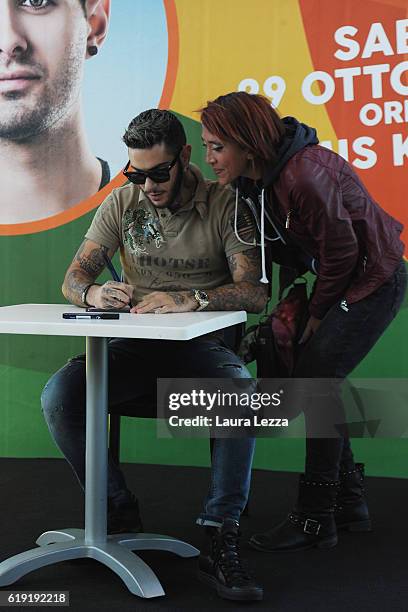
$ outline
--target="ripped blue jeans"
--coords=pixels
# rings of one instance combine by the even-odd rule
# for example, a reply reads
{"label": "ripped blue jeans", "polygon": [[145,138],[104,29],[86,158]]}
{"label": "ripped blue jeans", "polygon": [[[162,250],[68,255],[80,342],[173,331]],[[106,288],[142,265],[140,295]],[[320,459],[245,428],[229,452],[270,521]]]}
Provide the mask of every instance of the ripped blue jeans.
{"label": "ripped blue jeans", "polygon": [[[250,373],[229,346],[215,336],[206,336],[188,341],[129,339],[114,338],[109,341],[109,412],[137,417],[156,418],[156,383],[158,378],[251,378]],[[85,354],[72,359],[51,377],[43,391],[41,399],[43,413],[53,439],[71,466],[83,489],[85,484],[85,431],[86,385]],[[221,438],[214,440],[211,472],[210,487],[197,523],[205,525],[219,525],[226,517],[238,520],[247,500],[250,486],[251,467],[255,444],[254,438]],[[109,456],[108,461],[108,498],[115,506],[128,501],[130,494],[119,466]]]}

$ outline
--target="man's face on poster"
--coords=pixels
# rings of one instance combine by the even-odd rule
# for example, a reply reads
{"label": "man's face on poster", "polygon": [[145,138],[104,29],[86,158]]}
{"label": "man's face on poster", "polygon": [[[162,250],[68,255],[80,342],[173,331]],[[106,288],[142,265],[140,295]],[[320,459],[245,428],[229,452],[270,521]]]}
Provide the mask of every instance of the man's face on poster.
{"label": "man's face on poster", "polygon": [[0,138],[19,140],[28,139],[50,128],[69,112],[79,98],[89,27],[80,0],[0,0]]}

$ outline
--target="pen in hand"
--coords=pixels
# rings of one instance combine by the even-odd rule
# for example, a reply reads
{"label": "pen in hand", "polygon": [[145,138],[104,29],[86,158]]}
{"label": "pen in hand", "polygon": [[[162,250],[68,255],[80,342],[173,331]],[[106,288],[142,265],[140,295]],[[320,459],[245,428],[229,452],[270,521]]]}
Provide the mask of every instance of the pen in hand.
{"label": "pen in hand", "polygon": [[[122,282],[122,280],[119,276],[114,266],[113,265],[111,260],[106,253],[103,250],[102,254],[107,267],[109,270],[111,274],[113,280],[117,282]],[[130,297],[129,304],[130,308],[134,307],[133,306],[131,298]]]}

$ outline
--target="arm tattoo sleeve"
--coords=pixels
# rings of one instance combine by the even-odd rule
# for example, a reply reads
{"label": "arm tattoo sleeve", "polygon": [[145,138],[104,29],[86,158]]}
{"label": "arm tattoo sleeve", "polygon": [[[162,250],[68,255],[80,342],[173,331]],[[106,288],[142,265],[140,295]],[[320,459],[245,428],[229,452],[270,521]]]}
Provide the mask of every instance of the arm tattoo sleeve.
{"label": "arm tattoo sleeve", "polygon": [[230,256],[228,259],[229,268],[234,282],[230,284],[207,291],[210,303],[206,310],[245,310],[249,312],[258,313],[264,309],[268,298],[268,285],[260,283],[261,272],[260,257],[260,253],[259,249],[255,248],[244,252]]}
{"label": "arm tattoo sleeve", "polygon": [[83,290],[90,284],[94,282],[105,267],[105,263],[103,253],[107,253],[108,249],[104,246],[100,246],[91,250],[87,249],[87,240],[85,240],[80,247],[77,252],[72,263],[68,269],[64,281],[62,290],[65,298],[73,304],[83,306],[81,298]]}
{"label": "arm tattoo sleeve", "polygon": [[230,256],[228,259],[229,268],[234,282],[246,281],[258,286],[261,275],[261,263],[260,252],[258,248],[254,248],[247,251]]}
{"label": "arm tattoo sleeve", "polygon": [[103,254],[108,252],[107,248],[103,246],[94,249],[85,255],[84,253],[86,244],[86,240],[81,246],[75,256],[75,260],[83,271],[93,277],[95,280],[106,266]]}

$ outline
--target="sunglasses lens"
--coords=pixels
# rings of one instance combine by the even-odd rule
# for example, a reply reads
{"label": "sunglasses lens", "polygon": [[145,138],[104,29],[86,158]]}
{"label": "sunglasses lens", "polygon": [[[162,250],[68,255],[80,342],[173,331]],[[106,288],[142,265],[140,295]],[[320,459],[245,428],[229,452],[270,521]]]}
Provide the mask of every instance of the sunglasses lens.
{"label": "sunglasses lens", "polygon": [[132,172],[126,172],[125,175],[128,179],[132,183],[140,185],[145,183],[146,177],[144,174]]}
{"label": "sunglasses lens", "polygon": [[170,181],[170,173],[166,170],[161,170],[163,171],[158,171],[150,173],[132,172],[124,172],[124,174],[128,179],[131,182],[135,184],[142,185],[144,184],[147,178],[149,178],[155,183],[162,183]]}
{"label": "sunglasses lens", "polygon": [[168,182],[170,179],[170,175],[169,171],[166,169],[164,170],[157,171],[150,173],[148,175],[151,180],[156,183],[161,183]]}

